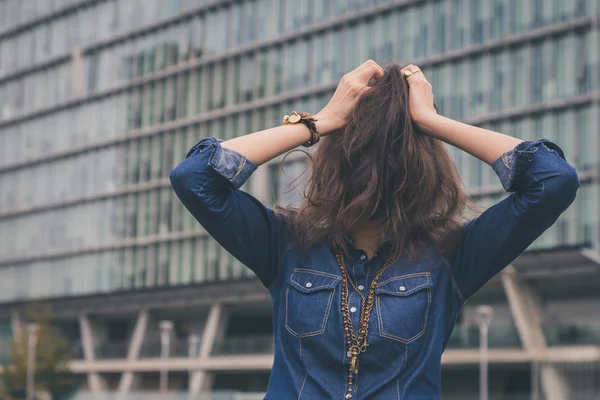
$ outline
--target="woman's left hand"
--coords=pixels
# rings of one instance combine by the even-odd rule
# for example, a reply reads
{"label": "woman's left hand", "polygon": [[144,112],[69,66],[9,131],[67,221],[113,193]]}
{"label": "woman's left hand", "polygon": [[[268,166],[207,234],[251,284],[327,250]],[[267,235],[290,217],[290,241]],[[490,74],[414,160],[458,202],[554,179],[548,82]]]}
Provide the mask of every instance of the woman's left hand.
{"label": "woman's left hand", "polygon": [[[434,95],[432,90],[432,86],[426,78],[421,70],[415,65],[410,64],[402,69],[402,73],[405,74],[409,87],[409,107],[411,118],[416,125],[421,126],[430,116],[437,114],[434,104]],[[406,75],[409,71],[414,73]]]}

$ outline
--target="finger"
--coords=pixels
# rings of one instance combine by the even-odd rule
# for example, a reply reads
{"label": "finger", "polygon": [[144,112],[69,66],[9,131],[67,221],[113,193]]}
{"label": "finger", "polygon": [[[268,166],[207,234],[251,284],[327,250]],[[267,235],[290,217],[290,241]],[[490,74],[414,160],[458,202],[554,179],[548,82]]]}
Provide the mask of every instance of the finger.
{"label": "finger", "polygon": [[425,82],[429,83],[426,78],[423,72],[419,67],[412,64],[410,64],[402,70],[405,75],[405,77],[409,83],[414,82],[420,82],[424,83]]}
{"label": "finger", "polygon": [[422,72],[420,68],[417,66],[413,64],[410,64],[405,67],[401,69],[401,70],[405,77],[409,77],[410,76],[415,75]]}
{"label": "finger", "polygon": [[366,67],[358,73],[359,75],[361,83],[367,85],[373,78],[378,79],[382,78],[384,75],[384,71],[382,67],[375,63]]}
{"label": "finger", "polygon": [[359,79],[360,83],[365,85],[369,82],[371,78],[375,77],[376,78],[380,78],[384,76],[384,69],[378,64],[372,60],[368,60],[362,64],[353,71]]}
{"label": "finger", "polygon": [[353,71],[358,73],[371,65],[376,64],[374,60],[370,59],[357,66]]}
{"label": "finger", "polygon": [[406,72],[407,71],[412,71],[416,69],[418,67],[413,64],[409,64],[400,70],[404,75]]}

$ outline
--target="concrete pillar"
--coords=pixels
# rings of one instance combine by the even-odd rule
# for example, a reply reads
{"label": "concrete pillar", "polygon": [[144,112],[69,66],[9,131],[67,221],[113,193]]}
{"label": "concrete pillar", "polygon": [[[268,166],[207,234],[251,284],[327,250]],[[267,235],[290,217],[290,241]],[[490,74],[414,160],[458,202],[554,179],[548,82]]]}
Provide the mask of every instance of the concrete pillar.
{"label": "concrete pillar", "polygon": [[[139,312],[134,330],[131,337],[128,350],[127,361],[135,361],[139,356],[139,355],[147,329],[149,314],[148,310],[143,309]],[[135,386],[136,380],[136,376],[134,372],[130,371],[124,371],[121,377],[118,390],[119,393],[127,393]]]}
{"label": "concrete pillar", "polygon": [[[227,320],[222,305],[217,303],[217,304],[212,305],[201,338],[198,359],[205,359],[210,357],[216,340],[221,335],[223,335],[226,325]],[[212,375],[203,370],[197,370],[192,372],[190,386],[189,390],[191,395],[198,395],[201,391],[206,390],[211,386]]]}
{"label": "concrete pillar", "polygon": [[[95,361],[95,346],[99,340],[99,336],[98,331],[87,315],[81,314],[79,317],[80,333],[84,356],[85,361],[91,363]],[[91,372],[87,375],[89,391],[92,392],[99,392],[107,390],[108,386],[106,381],[99,373]]]}
{"label": "concrete pillar", "polygon": [[[540,300],[535,292],[527,283],[520,280],[514,266],[510,265],[501,274],[502,282],[513,318],[523,346],[526,351],[537,351],[546,349],[547,345],[542,329],[543,311]],[[556,368],[550,364],[541,364],[539,370],[539,377],[545,400],[566,400],[570,398],[568,383]]]}

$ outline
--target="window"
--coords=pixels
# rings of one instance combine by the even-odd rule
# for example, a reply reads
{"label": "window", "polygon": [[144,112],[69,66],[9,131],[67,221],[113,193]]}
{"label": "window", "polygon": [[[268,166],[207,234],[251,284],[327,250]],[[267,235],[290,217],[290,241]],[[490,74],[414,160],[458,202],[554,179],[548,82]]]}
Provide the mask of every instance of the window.
{"label": "window", "polygon": [[170,263],[170,253],[171,243],[167,242],[163,242],[158,245],[158,259],[157,282],[157,286],[164,286],[168,284],[169,277]]}
{"label": "window", "polygon": [[171,247],[168,275],[168,285],[176,285],[180,284],[181,280],[181,259],[182,241],[170,242],[170,249]]}
{"label": "window", "polygon": [[430,12],[430,8],[431,4],[427,4],[416,7],[416,19],[417,29],[413,37],[414,53],[415,57],[420,58],[424,57],[430,54],[429,44],[430,46],[429,29],[431,25]]}
{"label": "window", "polygon": [[578,145],[578,159],[575,164],[578,169],[585,170],[592,168],[598,152],[594,150],[594,146],[590,145],[595,142],[593,138],[594,133],[591,129],[592,112],[590,107],[585,107],[576,110],[575,122],[576,124],[576,141]]}
{"label": "window", "polygon": [[592,77],[593,71],[591,63],[592,41],[589,33],[584,33],[577,37],[576,71],[577,91],[578,94],[582,94],[586,93],[592,89]]}
{"label": "window", "polygon": [[[242,8],[242,22],[241,26],[243,27],[242,43],[249,43],[254,41],[256,36],[255,13],[256,0],[252,0],[250,1],[244,1]],[[297,9],[297,13],[301,10]]]}
{"label": "window", "polygon": [[134,284],[134,288],[141,288],[145,287],[147,276],[148,271],[147,270],[146,247],[138,247],[134,248],[135,254],[135,261]]}
{"label": "window", "polygon": [[[263,51],[258,54],[256,59],[257,65],[255,83],[255,91],[257,98],[264,98],[267,94],[267,83],[269,79],[269,71],[270,67],[269,62],[269,54],[267,51]],[[235,78],[233,79],[228,79],[228,87],[232,87],[231,81],[236,79],[239,85],[239,58],[231,61],[230,65],[235,62],[232,73],[228,75]],[[306,70],[309,67],[305,67]]]}
{"label": "window", "polygon": [[158,245],[150,245],[146,250],[146,262],[145,287],[151,287],[155,286],[157,282],[158,262]]}
{"label": "window", "polygon": [[181,266],[181,276],[179,282],[181,284],[190,284],[193,280],[193,272],[194,274],[193,265],[194,261],[193,257],[195,253],[192,246],[193,240],[185,240],[181,242],[181,258],[180,262]]}
{"label": "window", "polygon": [[208,236],[198,237],[199,238],[194,239],[194,244],[193,248],[195,253],[193,266],[194,266],[193,278],[195,282],[202,282],[206,280],[207,276],[207,241],[209,240]]}
{"label": "window", "polygon": [[542,48],[540,44],[535,44],[530,48],[531,54],[530,86],[531,96],[530,103],[538,103],[542,101],[544,76],[543,72],[542,57]]}
{"label": "window", "polygon": [[335,5],[335,3],[329,0],[313,0],[312,9],[314,17],[314,22],[317,23],[327,19],[330,17],[331,9],[332,5]]}
{"label": "window", "polygon": [[510,81],[510,104],[514,107],[518,107],[526,105],[528,100],[527,100],[525,92],[526,88],[526,74],[527,72],[525,60],[525,48],[523,47],[510,54],[509,74],[512,78]]}
{"label": "window", "polygon": [[255,75],[256,62],[254,53],[249,55],[242,57],[241,62],[241,74],[240,91],[238,96],[239,102],[249,102],[253,100],[253,86]]}
{"label": "window", "polygon": [[504,37],[505,33],[506,15],[506,10],[507,0],[494,0],[493,7],[491,11],[491,38],[500,38]]}
{"label": "window", "polygon": [[172,217],[172,202],[175,195],[171,192],[170,188],[163,188],[160,192],[160,212],[158,230],[159,235],[163,235],[172,231],[172,223],[171,225]]}

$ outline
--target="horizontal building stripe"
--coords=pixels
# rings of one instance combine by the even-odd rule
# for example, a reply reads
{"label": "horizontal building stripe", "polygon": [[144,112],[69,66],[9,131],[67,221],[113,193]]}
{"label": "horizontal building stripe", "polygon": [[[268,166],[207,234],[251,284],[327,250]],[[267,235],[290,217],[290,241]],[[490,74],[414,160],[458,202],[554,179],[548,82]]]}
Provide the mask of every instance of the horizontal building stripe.
{"label": "horizontal building stripe", "polygon": [[206,237],[209,235],[204,231],[181,231],[179,232],[174,232],[164,235],[157,235],[126,239],[108,245],[91,247],[74,250],[57,252],[52,254],[40,255],[32,256],[18,259],[6,260],[0,260],[0,268],[14,265],[25,264],[41,261],[50,261],[60,259],[70,258],[83,255],[99,253],[124,249],[140,247],[146,247],[163,243],[169,243],[198,238]]}
{"label": "horizontal building stripe", "polygon": [[[236,48],[200,59],[188,61],[164,70],[133,79],[105,90],[48,107],[14,118],[0,122],[0,129],[12,125],[74,107],[131,89],[157,80],[161,80],[201,66],[252,53],[291,42],[326,31],[331,30],[375,16],[385,14],[392,10],[420,3],[420,0],[397,0],[395,1],[304,27],[294,31],[280,35],[278,37],[257,42]],[[468,57],[502,48],[528,43],[557,35],[563,35],[569,31],[591,28],[593,21],[593,17],[580,17],[567,22],[536,29],[501,39],[491,41],[486,43],[467,46],[461,49],[419,59],[410,62],[424,67]]]}
{"label": "horizontal building stripe", "polygon": [[23,23],[0,32],[0,40],[3,40],[33,28],[40,25],[69,14],[78,10],[79,9],[91,6],[105,1],[107,0],[82,0],[78,2],[66,5],[58,9],[24,22]]}

